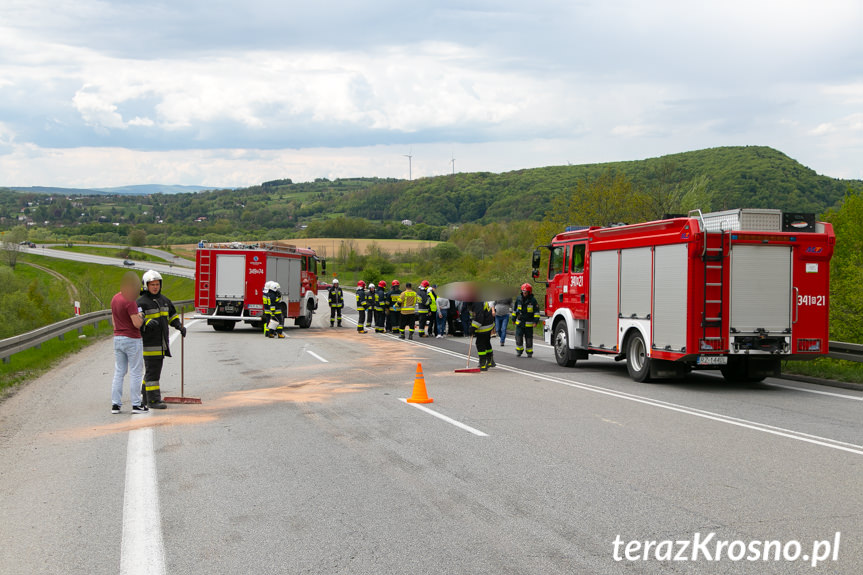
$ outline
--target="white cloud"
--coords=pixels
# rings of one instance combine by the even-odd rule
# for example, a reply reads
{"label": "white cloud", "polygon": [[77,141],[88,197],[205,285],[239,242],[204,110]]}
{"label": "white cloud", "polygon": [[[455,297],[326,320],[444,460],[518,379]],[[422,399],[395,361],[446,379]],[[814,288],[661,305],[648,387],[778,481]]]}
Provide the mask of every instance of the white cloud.
{"label": "white cloud", "polygon": [[[7,0],[0,5],[0,81],[0,154],[5,154],[3,176],[16,184],[51,175],[53,185],[90,178],[74,162],[92,166],[110,157],[128,171],[94,170],[102,186],[173,176],[176,183],[201,183],[207,173],[220,174],[220,184],[245,185],[272,176],[407,175],[386,156],[412,145],[443,157],[426,172],[445,171],[451,146],[475,152],[477,169],[505,169],[570,161],[634,158],[728,144],[770,144],[830,175],[856,174],[860,148],[857,113],[863,100],[863,53],[858,34],[863,25],[860,0],[830,0],[817,6],[805,0],[735,0],[695,3],[682,0],[569,2],[550,0],[413,3],[379,0],[361,4],[340,0],[321,4],[255,0],[233,3],[156,0],[144,3],[121,0]],[[211,172],[195,171],[193,163],[204,161]],[[338,174],[330,166],[358,170]],[[299,156],[310,165],[291,164]]]}

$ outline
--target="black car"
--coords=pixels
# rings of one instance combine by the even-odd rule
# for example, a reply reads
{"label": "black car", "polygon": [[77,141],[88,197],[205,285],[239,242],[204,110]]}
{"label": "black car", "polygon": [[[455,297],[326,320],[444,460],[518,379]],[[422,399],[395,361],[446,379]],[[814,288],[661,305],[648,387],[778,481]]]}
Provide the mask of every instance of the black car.
{"label": "black car", "polygon": [[123,265],[128,266],[134,266],[135,264],[133,261],[126,259],[123,261]]}

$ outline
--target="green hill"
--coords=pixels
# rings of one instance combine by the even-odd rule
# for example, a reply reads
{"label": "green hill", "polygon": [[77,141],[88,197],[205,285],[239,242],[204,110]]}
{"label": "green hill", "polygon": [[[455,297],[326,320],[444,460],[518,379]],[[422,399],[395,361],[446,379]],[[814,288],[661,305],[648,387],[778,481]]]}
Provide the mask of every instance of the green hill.
{"label": "green hill", "polygon": [[498,174],[470,173],[377,185],[356,193],[345,199],[336,210],[348,216],[393,220],[409,219],[436,225],[474,221],[491,221],[542,218],[556,195],[574,190],[579,180],[592,179],[609,170],[624,174],[636,189],[684,187],[691,185],[699,178],[706,178],[707,189],[712,205],[704,208],[757,207],[820,213],[833,206],[842,198],[849,186],[861,184],[822,176],[778,151],[767,147],[724,147],[683,153],[637,161],[538,168]]}
{"label": "green hill", "polygon": [[[143,226],[148,234],[161,234],[164,238],[229,237],[270,232],[279,236],[318,235],[345,237],[405,237],[439,240],[441,227],[454,224],[543,219],[557,197],[574,192],[579,181],[592,180],[610,171],[626,176],[634,189],[656,199],[656,214],[674,210],[675,202],[661,200],[697,188],[698,205],[704,210],[738,207],[763,207],[820,214],[838,203],[850,187],[863,188],[861,180],[841,180],[822,176],[773,148],[749,146],[713,148],[636,161],[537,168],[501,173],[465,173],[425,178],[412,181],[375,178],[318,179],[313,182],[294,183],[289,179],[275,180],[247,188],[172,194],[158,193],[146,196],[101,196],[68,198],[0,191],[0,215],[9,227],[23,214],[38,222],[45,221],[61,235],[90,236],[109,232],[122,238],[132,226]],[[407,228],[397,223],[403,220],[429,225]]]}

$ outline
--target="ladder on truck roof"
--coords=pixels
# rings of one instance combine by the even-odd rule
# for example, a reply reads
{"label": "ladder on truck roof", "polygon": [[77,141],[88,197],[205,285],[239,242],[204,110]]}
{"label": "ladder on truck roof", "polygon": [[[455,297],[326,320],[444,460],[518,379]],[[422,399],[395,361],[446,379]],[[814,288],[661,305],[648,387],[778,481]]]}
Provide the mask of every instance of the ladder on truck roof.
{"label": "ladder on truck roof", "polygon": [[701,325],[702,331],[697,352],[708,351],[722,351],[726,350],[724,325],[725,321],[726,267],[728,242],[726,240],[728,233],[725,228],[726,222],[720,222],[714,227],[704,221],[713,214],[702,214],[700,210],[693,210],[690,215],[697,214],[701,230],[704,234],[704,247],[702,251],[701,258],[703,265],[703,302],[701,314]]}

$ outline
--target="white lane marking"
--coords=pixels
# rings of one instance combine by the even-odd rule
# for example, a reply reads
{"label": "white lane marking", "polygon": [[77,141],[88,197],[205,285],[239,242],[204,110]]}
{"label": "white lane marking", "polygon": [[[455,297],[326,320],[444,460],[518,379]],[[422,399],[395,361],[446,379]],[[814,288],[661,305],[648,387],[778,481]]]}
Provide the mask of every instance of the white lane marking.
{"label": "white lane marking", "polygon": [[863,396],[859,396],[836,393],[817,390],[780,384],[765,384],[766,386],[773,387],[777,387],[791,390],[836,397],[860,401],[863,401]]}
{"label": "white lane marking", "polygon": [[[181,334],[181,332],[174,330],[169,340],[169,346],[173,346],[176,340]],[[183,324],[187,328],[195,324],[200,322],[200,320],[192,320]]]}
{"label": "white lane marking", "polygon": [[435,417],[480,437],[488,437],[488,434],[481,431],[433,410],[421,404],[412,403],[408,403],[406,398],[399,398],[399,400],[409,405],[421,410]]}
{"label": "white lane marking", "polygon": [[329,361],[314,352],[310,350],[306,350],[306,352],[314,357],[320,361],[324,363],[329,363]]}
{"label": "white lane marking", "polygon": [[[766,433],[860,455],[863,455],[863,445],[854,444],[752,421],[654,399],[646,397],[555,377],[508,366],[498,365],[497,369],[508,371],[571,387],[656,407]],[[414,343],[447,355],[463,358],[463,354],[446,350],[420,342]]]}
{"label": "white lane marking", "polygon": [[[166,573],[165,557],[162,533],[152,427],[130,431],[127,449],[121,552],[121,575],[162,575]],[[146,415],[134,415],[131,417],[146,417]]]}

